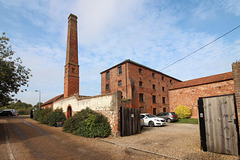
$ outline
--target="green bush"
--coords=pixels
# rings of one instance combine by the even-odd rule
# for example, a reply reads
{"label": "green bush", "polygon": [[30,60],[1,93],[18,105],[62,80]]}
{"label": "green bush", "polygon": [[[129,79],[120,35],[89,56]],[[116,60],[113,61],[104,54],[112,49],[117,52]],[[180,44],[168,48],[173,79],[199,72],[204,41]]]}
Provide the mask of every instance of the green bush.
{"label": "green bush", "polygon": [[48,114],[52,112],[52,109],[50,108],[44,108],[46,109],[41,109],[40,108],[38,121],[43,124],[47,124],[48,120]]}
{"label": "green bush", "polygon": [[111,128],[109,123],[106,117],[88,108],[83,110],[82,110],[76,114],[72,117],[66,120],[64,124],[63,125],[63,131],[86,137],[106,137],[110,135],[111,133]]}
{"label": "green bush", "polygon": [[47,124],[51,126],[55,126],[56,124],[56,122],[63,122],[67,119],[66,118],[64,114],[62,109],[58,109],[54,110],[55,111],[49,113],[47,116]]}
{"label": "green bush", "polygon": [[17,109],[18,114],[21,115],[30,115],[31,108],[32,109],[34,108],[32,107],[30,108],[24,109]]}
{"label": "green bush", "polygon": [[180,119],[189,118],[191,117],[191,109],[188,107],[183,105],[179,105],[179,107],[178,105],[175,111],[175,112],[178,116]]}
{"label": "green bush", "polygon": [[39,109],[35,109],[33,112],[33,119],[37,121],[39,120],[39,114],[40,110]]}

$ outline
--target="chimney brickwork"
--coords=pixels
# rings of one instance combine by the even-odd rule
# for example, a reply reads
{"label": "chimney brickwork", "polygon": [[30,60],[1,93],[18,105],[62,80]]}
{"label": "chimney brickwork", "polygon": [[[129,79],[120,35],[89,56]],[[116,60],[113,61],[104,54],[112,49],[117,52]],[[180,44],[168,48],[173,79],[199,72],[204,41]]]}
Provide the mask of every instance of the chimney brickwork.
{"label": "chimney brickwork", "polygon": [[79,74],[78,55],[78,45],[77,26],[77,16],[70,14],[68,18],[68,27],[67,42],[66,61],[65,67],[64,86],[64,98],[68,97],[75,94],[79,94]]}

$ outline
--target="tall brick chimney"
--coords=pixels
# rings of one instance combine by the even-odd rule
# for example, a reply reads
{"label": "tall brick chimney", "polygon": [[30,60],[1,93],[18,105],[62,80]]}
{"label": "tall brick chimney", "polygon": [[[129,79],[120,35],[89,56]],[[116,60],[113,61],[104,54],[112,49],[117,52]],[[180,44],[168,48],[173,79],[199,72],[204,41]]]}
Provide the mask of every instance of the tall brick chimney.
{"label": "tall brick chimney", "polygon": [[68,97],[74,94],[79,94],[79,74],[78,55],[78,45],[77,26],[77,16],[72,14],[70,14],[68,18],[68,30],[67,41],[66,60],[65,68],[64,85],[64,98]]}

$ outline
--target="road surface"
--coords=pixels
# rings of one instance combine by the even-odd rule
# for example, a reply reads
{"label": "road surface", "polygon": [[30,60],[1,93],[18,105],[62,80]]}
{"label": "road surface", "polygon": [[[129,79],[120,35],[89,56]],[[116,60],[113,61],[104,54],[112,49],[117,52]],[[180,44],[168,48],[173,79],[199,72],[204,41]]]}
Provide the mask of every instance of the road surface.
{"label": "road surface", "polygon": [[59,126],[58,128],[40,124],[33,120],[28,118],[28,116],[19,116],[17,117],[0,117],[0,159],[3,160],[41,160],[39,159],[52,160],[56,159],[58,160],[62,159],[67,160],[69,159],[74,160],[86,160],[117,159],[157,159],[160,157],[155,157],[151,155],[137,151],[121,146],[119,146],[101,141],[97,139],[91,138],[86,138],[69,134],[63,132]]}

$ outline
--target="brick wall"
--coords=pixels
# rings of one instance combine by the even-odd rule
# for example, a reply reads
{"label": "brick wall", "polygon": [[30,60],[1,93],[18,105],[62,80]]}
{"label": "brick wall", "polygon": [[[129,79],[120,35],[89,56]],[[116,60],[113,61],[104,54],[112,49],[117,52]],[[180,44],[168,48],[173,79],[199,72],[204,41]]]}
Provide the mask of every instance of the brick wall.
{"label": "brick wall", "polygon": [[53,103],[53,109],[62,108],[66,116],[67,114],[67,108],[70,106],[72,109],[72,116],[83,109],[87,108],[88,107],[93,110],[102,114],[107,117],[112,129],[112,133],[115,137],[120,135],[119,128],[119,108],[121,105],[121,94],[120,92],[116,92],[112,94],[110,94],[97,96],[84,98],[80,98],[79,96],[71,96],[58,101]]}
{"label": "brick wall", "polygon": [[[169,112],[169,104],[168,91],[171,86],[175,83],[179,81],[169,76],[162,74],[159,72],[129,60],[127,60],[101,73],[101,94],[105,95],[104,94],[116,92],[118,90],[122,92],[122,99],[131,99],[131,101],[123,102],[123,106],[137,108],[141,108],[141,112],[153,113],[154,108],[156,110],[156,114],[163,111],[164,107]],[[139,102],[139,95],[141,92],[143,95],[143,102]],[[122,66],[122,74],[118,75],[118,68]],[[107,72],[109,72],[109,79],[106,78]],[[118,81],[122,81],[121,86],[118,85]],[[155,96],[156,102],[153,102],[153,96]],[[105,86],[108,85],[109,89],[107,91]],[[142,82],[142,86],[138,86],[140,82]],[[163,103],[163,96],[165,99],[165,103]],[[142,71],[139,74],[139,68]],[[156,85],[154,90],[153,85]],[[154,74],[154,78],[153,75],[151,75]]]}
{"label": "brick wall", "polygon": [[170,110],[174,112],[177,106],[180,105],[184,105],[191,108],[192,110],[192,118],[197,118],[198,116],[198,106],[197,101],[199,98],[200,97],[204,97],[220,95],[229,94],[233,94],[234,92],[234,82],[233,80],[229,80],[227,81],[219,82],[208,84],[190,87],[173,90],[170,90],[169,92],[170,106],[171,106]]}
{"label": "brick wall", "polygon": [[234,83],[235,92],[236,102],[238,113],[238,122],[240,122],[240,62],[236,62],[232,64],[233,77]]}

